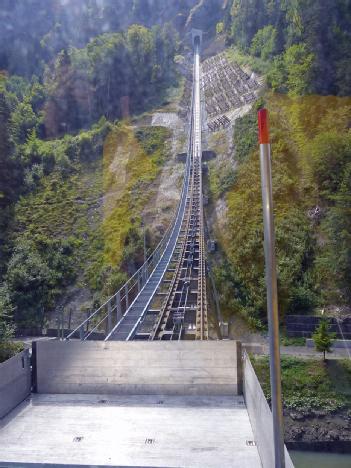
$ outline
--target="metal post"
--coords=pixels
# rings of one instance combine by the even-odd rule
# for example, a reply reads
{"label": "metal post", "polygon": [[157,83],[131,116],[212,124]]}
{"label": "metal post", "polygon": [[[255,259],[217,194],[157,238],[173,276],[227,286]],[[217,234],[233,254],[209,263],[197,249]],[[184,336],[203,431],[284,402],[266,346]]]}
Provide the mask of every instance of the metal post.
{"label": "metal post", "polygon": [[61,339],[64,340],[64,308],[62,308],[61,313]]}
{"label": "metal post", "polygon": [[122,314],[121,307],[121,300],[120,291],[118,291],[116,295],[116,323],[118,323],[120,319]]}
{"label": "metal post", "polygon": [[129,299],[128,295],[129,295],[128,283],[126,283],[125,286],[125,297],[126,311],[128,310],[129,306]]}
{"label": "metal post", "polygon": [[107,334],[109,334],[111,332],[112,328],[112,311],[111,302],[110,300],[107,304],[108,313],[107,322],[107,329],[108,327]]}
{"label": "metal post", "polygon": [[145,225],[143,221],[142,220],[141,226],[142,224],[143,232],[143,247],[144,263],[145,263],[147,258],[146,247],[146,238]]}
{"label": "metal post", "polygon": [[141,271],[139,272],[138,272],[137,276],[138,292],[139,293],[142,287],[142,271]]}
{"label": "metal post", "polygon": [[70,308],[69,311],[68,327],[68,332],[69,334],[71,330],[71,326],[72,312],[72,308]]}
{"label": "metal post", "polygon": [[271,403],[272,403],[273,427],[275,462],[275,468],[285,468],[284,442],[284,431],[282,402],[281,379],[280,353],[279,340],[279,323],[278,308],[276,263],[275,252],[275,237],[273,211],[272,188],[271,162],[269,136],[268,117],[267,109],[260,109],[258,115],[260,154],[261,181],[263,208],[264,234],[265,269],[267,296],[267,302],[269,337],[270,362]]}
{"label": "metal post", "polygon": [[86,326],[86,331],[88,334],[89,330],[90,322],[89,318],[90,314],[90,310],[88,308],[86,311],[86,316],[88,320],[87,319]]}
{"label": "metal post", "polygon": [[142,268],[142,278],[143,286],[147,281],[147,266],[144,262],[144,264]]}

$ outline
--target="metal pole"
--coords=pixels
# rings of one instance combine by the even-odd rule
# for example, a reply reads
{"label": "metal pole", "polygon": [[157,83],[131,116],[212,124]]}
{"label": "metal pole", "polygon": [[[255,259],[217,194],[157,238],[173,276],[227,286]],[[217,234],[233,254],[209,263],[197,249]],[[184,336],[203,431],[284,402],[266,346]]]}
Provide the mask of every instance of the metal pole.
{"label": "metal pole", "polygon": [[68,333],[70,333],[71,326],[72,312],[72,308],[70,308],[69,311],[68,327]]}
{"label": "metal pole", "polygon": [[126,311],[128,310],[129,306],[129,296],[128,298],[129,294],[128,283],[126,283],[125,286],[125,299]]}
{"label": "metal pole", "polygon": [[139,272],[138,272],[137,276],[138,292],[139,293],[142,287],[142,271],[141,271]]}
{"label": "metal pole", "polygon": [[110,300],[107,304],[108,313],[107,322],[107,334],[109,334],[111,332],[112,328],[112,307],[111,302]]}
{"label": "metal pole", "polygon": [[122,315],[121,306],[121,300],[120,291],[118,291],[116,295],[116,323],[118,323]]}
{"label": "metal pole", "polygon": [[61,313],[61,339],[64,340],[64,308],[62,308]]}
{"label": "metal pole", "polygon": [[143,243],[144,259],[144,263],[145,263],[147,258],[146,247],[146,238],[145,225],[143,222]]}
{"label": "metal pole", "polygon": [[261,182],[263,209],[264,233],[265,269],[267,295],[267,302],[269,337],[270,364],[271,403],[272,405],[273,425],[275,464],[275,468],[285,468],[284,442],[284,431],[282,402],[281,379],[280,353],[279,340],[279,323],[278,308],[276,263],[275,252],[275,237],[273,211],[272,188],[271,161],[269,137],[268,114],[267,109],[260,109],[258,115],[260,154]]}

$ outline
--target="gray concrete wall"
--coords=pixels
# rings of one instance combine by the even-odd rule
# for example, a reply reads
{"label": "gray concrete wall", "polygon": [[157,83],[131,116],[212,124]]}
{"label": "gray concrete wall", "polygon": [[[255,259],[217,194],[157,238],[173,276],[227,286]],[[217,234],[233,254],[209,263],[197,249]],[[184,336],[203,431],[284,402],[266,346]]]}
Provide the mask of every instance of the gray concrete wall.
{"label": "gray concrete wall", "polygon": [[[244,352],[243,367],[243,386],[244,396],[250,420],[263,468],[271,468],[275,466],[274,459],[273,432],[273,425],[272,414],[254,370],[249,359],[248,355]],[[286,468],[295,468],[286,448],[285,447],[285,460]]]}
{"label": "gray concrete wall", "polygon": [[266,345],[258,343],[242,343],[242,347],[243,351],[246,351],[249,355],[250,353],[254,354],[258,354],[260,355],[265,354],[266,349]]}
{"label": "gray concrete wall", "polygon": [[31,388],[31,372],[29,358],[29,350],[25,350],[6,361],[0,364],[0,419],[9,412],[21,402],[30,394]]}
{"label": "gray concrete wall", "polygon": [[241,394],[241,347],[239,342],[231,341],[190,341],[172,342],[160,341],[156,342],[80,341],[55,341],[40,341],[36,342],[37,370],[37,392],[42,393],[122,394],[225,395]]}

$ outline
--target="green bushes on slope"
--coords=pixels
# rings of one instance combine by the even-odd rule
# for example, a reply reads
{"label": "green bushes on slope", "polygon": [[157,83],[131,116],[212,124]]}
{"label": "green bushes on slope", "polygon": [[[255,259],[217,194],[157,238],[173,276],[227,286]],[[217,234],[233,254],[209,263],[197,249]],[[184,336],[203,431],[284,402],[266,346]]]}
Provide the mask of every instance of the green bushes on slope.
{"label": "green bushes on slope", "polygon": [[[143,244],[141,224],[141,212],[152,194],[152,184],[159,173],[162,165],[166,158],[167,142],[169,131],[162,127],[142,127],[134,131],[126,125],[120,124],[109,135],[104,145],[103,168],[103,187],[105,200],[103,206],[103,219],[94,236],[96,248],[89,255],[91,262],[86,274],[91,289],[99,291],[102,297],[112,294],[129,272],[141,265],[143,258]],[[115,277],[114,281],[106,281],[106,276]]]}
{"label": "green bushes on slope", "polygon": [[[311,359],[303,359],[295,357],[282,356],[281,364],[282,366],[282,382],[283,400],[284,408],[291,411],[300,411],[307,415],[315,416],[321,410],[330,414],[340,409],[351,410],[351,404],[350,386],[351,382],[351,367],[348,360],[332,360],[326,366],[321,360]],[[270,401],[269,362],[268,357],[259,357],[251,360],[266,397]]]}
{"label": "green bushes on slope", "polygon": [[[122,110],[121,97],[129,97],[130,112],[137,112],[160,100],[165,89],[175,82],[176,74],[173,59],[177,44],[177,36],[173,28],[156,26],[151,30],[139,25],[133,25],[125,32],[103,34],[94,38],[83,49],[71,48],[62,50],[52,65],[47,65],[44,79],[41,83],[34,75],[29,82],[22,77],[0,75],[0,165],[2,176],[0,182],[0,275],[1,284],[0,327],[9,331],[11,315],[20,326],[42,325],[66,288],[75,283],[95,293],[97,302],[117,288],[142,260],[142,242],[140,224],[140,213],[148,198],[148,191],[165,159],[165,143],[169,133],[163,128],[141,128],[136,136],[125,126],[127,147],[119,144],[123,131],[117,132],[115,126],[106,120],[121,116]],[[134,150],[124,167],[129,181],[118,189],[114,185],[114,175],[110,172],[118,171],[118,161],[113,161],[119,150]],[[107,163],[109,151],[111,155],[110,163],[117,166],[112,169]],[[103,158],[103,146],[111,143]]]}
{"label": "green bushes on slope", "polygon": [[[150,188],[166,158],[167,142],[169,131],[161,127],[143,127],[135,131],[123,123],[113,127],[104,120],[88,131],[82,132],[76,136],[66,136],[60,140],[40,141],[33,135],[26,144],[32,163],[44,159],[54,152],[53,166],[50,172],[43,171],[33,187],[29,187],[14,206],[14,215],[10,225],[10,237],[6,246],[9,257],[0,292],[0,311],[13,317],[17,326],[42,326],[67,288],[83,288],[88,290],[96,304],[115,291],[142,262],[143,254],[143,245],[140,215],[152,192]],[[9,323],[8,318],[0,323]],[[66,163],[62,165],[62,157]]]}
{"label": "green bushes on slope", "polygon": [[[273,94],[267,97],[267,106],[271,115],[273,191],[275,213],[279,300],[281,317],[286,313],[311,311],[318,305],[322,306],[350,304],[351,300],[349,283],[351,259],[350,215],[350,191],[351,137],[348,125],[348,114],[351,109],[351,100],[347,98],[323,97],[290,98]],[[250,115],[243,117],[235,128],[234,141],[239,151],[239,165],[234,183],[226,196],[228,206],[227,227],[221,236],[221,241],[229,263],[217,268],[216,272],[218,281],[226,280],[228,286],[220,290],[221,302],[225,311],[241,313],[254,327],[266,321],[262,213],[258,145],[253,143],[256,130],[256,110]]]}

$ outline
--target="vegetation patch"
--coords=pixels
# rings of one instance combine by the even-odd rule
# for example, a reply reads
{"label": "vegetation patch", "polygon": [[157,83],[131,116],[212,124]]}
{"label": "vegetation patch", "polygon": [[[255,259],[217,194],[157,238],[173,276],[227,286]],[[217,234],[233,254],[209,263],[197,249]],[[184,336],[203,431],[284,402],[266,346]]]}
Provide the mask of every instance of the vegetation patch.
{"label": "vegetation patch", "polygon": [[167,150],[166,142],[169,136],[169,131],[162,127],[144,127],[134,130],[125,124],[119,124],[108,136],[105,142],[103,157],[103,190],[102,221],[95,231],[89,252],[89,264],[86,275],[89,286],[92,290],[100,292],[99,296],[103,298],[114,293],[130,273],[140,266],[143,260],[143,245],[141,221],[141,213],[151,194],[151,186],[160,171],[162,165],[166,158]]}
{"label": "vegetation patch", "polygon": [[[321,411],[325,413],[333,413],[341,409],[347,411],[351,410],[351,365],[349,360],[345,359],[335,359],[324,362],[321,360],[282,356],[281,360],[282,376],[282,385],[284,409],[288,411],[297,411],[312,416]],[[271,397],[269,375],[269,357],[251,357],[251,361],[266,397],[269,402]]]}
{"label": "vegetation patch", "polygon": [[350,95],[350,82],[349,77],[350,57],[349,36],[350,12],[347,0],[340,0],[325,3],[318,0],[311,0],[307,3],[291,1],[281,2],[277,0],[253,0],[249,2],[231,1],[230,16],[225,23],[227,42],[234,45],[228,55],[241,64],[247,64],[253,69],[265,74],[269,85],[274,90],[292,95],[300,95],[309,93],[346,95]]}
{"label": "vegetation patch", "polygon": [[0,363],[1,363],[7,360],[24,350],[24,344],[21,342],[9,342],[5,341],[7,342],[0,342]]}
{"label": "vegetation patch", "polygon": [[38,164],[45,167],[45,160],[52,159],[52,168],[42,170],[35,179],[32,164],[26,190],[15,205],[10,228],[11,233],[7,246],[9,254],[8,266],[0,292],[1,306],[10,318],[12,313],[20,327],[43,326],[49,314],[68,287],[84,288],[89,291],[95,305],[114,292],[142,261],[141,212],[150,195],[150,186],[157,176],[166,157],[166,142],[170,132],[162,127],[142,128],[136,131],[124,124],[113,126],[102,120],[98,125],[87,131],[58,140],[41,141],[33,132],[23,148],[29,158],[37,158]]}
{"label": "vegetation patch", "polygon": [[[266,105],[270,112],[272,139],[273,196],[275,213],[279,300],[281,319],[288,313],[303,313],[312,311],[316,306],[323,307],[334,304],[350,304],[350,286],[348,280],[350,273],[351,237],[347,234],[351,229],[349,212],[351,204],[350,193],[351,136],[349,129],[350,98],[311,96],[300,98],[290,98],[284,95],[266,94]],[[215,274],[220,293],[221,306],[230,313],[238,313],[245,317],[251,326],[258,328],[265,324],[266,311],[265,296],[262,213],[261,191],[258,144],[253,141],[256,130],[256,109],[251,114],[240,119],[234,131],[235,146],[239,152],[239,163],[233,183],[224,196],[228,207],[227,226],[221,239],[227,261],[215,267]]]}

